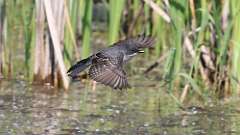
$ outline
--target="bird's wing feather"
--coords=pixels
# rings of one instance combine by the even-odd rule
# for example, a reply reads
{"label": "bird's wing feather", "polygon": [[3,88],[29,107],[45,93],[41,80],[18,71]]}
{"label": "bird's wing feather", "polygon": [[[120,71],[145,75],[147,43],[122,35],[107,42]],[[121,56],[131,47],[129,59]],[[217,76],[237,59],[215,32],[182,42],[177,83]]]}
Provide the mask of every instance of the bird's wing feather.
{"label": "bird's wing feather", "polygon": [[123,60],[123,54],[121,53],[119,53],[119,55],[114,57],[108,56],[108,55],[101,52],[96,54],[92,61],[92,65],[89,70],[89,74],[91,79],[109,86],[115,89],[122,89],[130,87],[127,81],[127,77],[125,71],[124,71],[122,66]]}
{"label": "bird's wing feather", "polygon": [[143,35],[139,35],[139,36],[132,38],[128,38],[124,40],[120,40],[120,41],[114,44],[113,45],[113,46],[118,45],[125,45],[134,47],[139,48],[149,48],[153,46],[155,42],[155,39],[152,37]]}

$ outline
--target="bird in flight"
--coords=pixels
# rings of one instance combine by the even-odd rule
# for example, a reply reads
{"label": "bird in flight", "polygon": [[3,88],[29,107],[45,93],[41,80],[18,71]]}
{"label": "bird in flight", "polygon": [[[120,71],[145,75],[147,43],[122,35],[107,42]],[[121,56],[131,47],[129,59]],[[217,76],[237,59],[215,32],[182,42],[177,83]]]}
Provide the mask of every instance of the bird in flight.
{"label": "bird in flight", "polygon": [[154,43],[154,38],[153,38],[149,36],[139,35],[139,36],[119,41],[115,43],[108,48],[103,49],[85,59],[82,60],[78,62],[69,69],[67,73],[72,79],[77,78],[79,73],[84,70],[90,66],[89,72],[88,73],[91,79],[95,81],[111,87],[114,89],[126,89],[130,87],[129,83],[128,82],[126,73],[123,68],[123,65],[127,63],[130,59],[139,53],[145,52],[141,49],[153,47]]}

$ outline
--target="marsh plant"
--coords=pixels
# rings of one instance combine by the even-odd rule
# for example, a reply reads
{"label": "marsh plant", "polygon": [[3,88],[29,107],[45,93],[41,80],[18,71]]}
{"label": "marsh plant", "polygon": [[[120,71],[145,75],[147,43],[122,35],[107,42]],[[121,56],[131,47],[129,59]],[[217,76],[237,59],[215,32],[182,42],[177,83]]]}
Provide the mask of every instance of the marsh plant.
{"label": "marsh plant", "polygon": [[[154,61],[145,66],[147,70],[146,74],[150,74],[154,70],[159,69],[159,74],[163,79],[158,82],[165,81],[169,93],[173,93],[177,91],[182,102],[191,93],[196,93],[204,97],[208,93],[214,93],[219,97],[225,97],[240,94],[240,37],[240,2],[237,0],[215,0],[213,1],[205,0],[198,1],[190,0],[95,0],[19,0],[0,0],[0,74],[1,78],[19,78],[19,73],[31,82],[45,83],[49,83],[57,87],[69,88],[69,80],[65,70],[77,60],[88,57],[95,49],[93,44],[97,39],[96,35],[106,35],[105,44],[107,46],[120,39],[133,36],[144,33],[148,35],[153,35],[156,39],[156,47],[152,50],[147,50],[145,57],[142,61],[146,61],[150,58]],[[104,28],[95,27],[103,23]],[[101,15],[99,20],[97,15],[98,11]]]}

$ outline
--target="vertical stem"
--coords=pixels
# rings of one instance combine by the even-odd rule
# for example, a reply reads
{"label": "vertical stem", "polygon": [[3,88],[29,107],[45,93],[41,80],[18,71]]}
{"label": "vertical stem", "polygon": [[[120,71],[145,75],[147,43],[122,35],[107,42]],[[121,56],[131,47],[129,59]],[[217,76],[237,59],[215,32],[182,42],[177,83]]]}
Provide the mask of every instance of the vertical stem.
{"label": "vertical stem", "polygon": [[87,0],[89,1],[86,1],[85,5],[85,9],[83,19],[83,47],[82,58],[85,58],[89,56],[90,52],[90,41],[91,33],[92,17],[92,11],[93,1],[91,0]]}
{"label": "vertical stem", "polygon": [[240,63],[239,65],[240,57],[240,37],[239,39],[240,31],[240,2],[237,0],[231,0],[230,3],[231,1],[232,16],[234,17],[233,22],[233,33],[232,40],[233,46],[232,63],[232,74],[237,81],[238,79],[238,82],[237,83],[234,79],[232,82],[234,90],[239,94],[240,90],[239,79],[240,81]]}
{"label": "vertical stem", "polygon": [[189,5],[191,10],[192,20],[191,21],[192,25],[190,26],[192,26],[192,30],[195,30],[196,28],[196,18],[195,9],[194,0],[189,0],[190,5]]}
{"label": "vertical stem", "polygon": [[3,28],[5,12],[5,2],[4,0],[0,0],[0,79],[2,78],[3,74],[3,42],[4,44],[3,37]]}
{"label": "vertical stem", "polygon": [[36,34],[36,38],[35,42],[36,42],[35,48],[34,67],[34,80],[37,81],[44,79],[43,70],[42,65],[43,67],[44,63],[43,60],[45,55],[43,54],[44,52],[44,20],[45,20],[43,0],[37,0],[36,3]]}
{"label": "vertical stem", "polygon": [[109,25],[109,38],[108,36],[109,40],[109,44],[110,44],[114,43],[117,39],[119,34],[121,18],[122,12],[125,4],[125,0],[110,0],[109,15],[110,18],[108,19],[110,20]]}
{"label": "vertical stem", "polygon": [[60,34],[57,32],[59,32],[56,26],[56,22],[55,22],[51,6],[51,1],[47,0],[44,0],[44,3],[48,24],[50,31],[53,44],[54,51],[57,62],[57,65],[60,71],[60,73],[62,80],[64,89],[68,89],[69,85],[68,76],[67,78],[66,69],[63,61],[63,57],[61,52],[60,43]]}

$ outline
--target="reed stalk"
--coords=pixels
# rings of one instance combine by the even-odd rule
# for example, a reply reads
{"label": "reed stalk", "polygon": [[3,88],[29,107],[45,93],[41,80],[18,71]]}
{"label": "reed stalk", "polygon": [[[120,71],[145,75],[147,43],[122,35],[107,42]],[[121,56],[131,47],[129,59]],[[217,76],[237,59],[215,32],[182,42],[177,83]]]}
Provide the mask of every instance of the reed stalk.
{"label": "reed stalk", "polygon": [[[163,31],[165,27],[168,27],[164,24],[165,22],[165,20],[158,14],[156,13],[158,12],[153,12],[153,35],[154,35],[160,40],[157,40],[155,47],[155,56],[158,57],[160,56],[161,50],[163,45],[166,44],[166,40],[164,40],[165,38],[165,34],[162,34],[162,29]],[[155,3],[158,5],[162,4],[160,0],[159,0]]]}
{"label": "reed stalk", "polygon": [[3,32],[4,28],[3,30],[4,26],[5,10],[5,2],[4,0],[0,0],[0,80],[3,76],[3,54],[4,38]]}
{"label": "reed stalk", "polygon": [[238,0],[232,0],[230,1],[231,7],[231,11],[233,19],[233,25],[232,38],[232,42],[231,42],[233,46],[232,47],[232,73],[231,73],[234,79],[232,79],[233,90],[237,93],[239,94],[240,90],[240,86],[239,82],[240,78],[240,63],[239,65],[240,57],[240,37],[239,39],[240,31],[240,4]]}
{"label": "reed stalk", "polygon": [[18,41],[18,36],[11,36],[14,35],[20,35],[19,30],[20,29],[16,29],[17,23],[19,23],[19,21],[18,21],[20,16],[19,16],[18,12],[15,7],[16,7],[17,4],[16,1],[5,1],[6,9],[6,16],[5,20],[6,22],[4,37],[5,35],[5,41],[3,49],[4,53],[4,63],[3,67],[4,71],[4,75],[8,78],[10,78],[13,76],[14,66],[15,63],[13,58],[17,48],[14,46],[18,46],[20,42],[15,42]]}
{"label": "reed stalk", "polygon": [[[64,22],[60,20],[62,20],[62,16],[64,16],[64,12],[63,14],[57,14],[57,18],[56,16],[54,20],[54,13],[52,8],[52,4],[50,1],[46,0],[44,0],[44,3],[46,15],[50,32],[52,41],[53,43],[54,54],[56,58],[58,70],[59,70],[62,83],[64,89],[68,89],[69,85],[69,81],[66,72],[67,72],[63,61],[63,58],[61,50],[61,40],[63,40],[63,35],[62,37],[60,33],[63,32],[64,28]],[[57,0],[55,2],[56,5],[56,2],[60,3],[60,8],[64,8],[63,3],[64,3],[63,0],[61,2]],[[59,11],[64,11],[64,9],[63,9]],[[56,20],[60,21],[58,22],[54,21]],[[54,25],[58,24],[57,27]]]}
{"label": "reed stalk", "polygon": [[34,60],[34,69],[33,73],[34,75],[33,80],[37,82],[44,79],[45,78],[43,74],[43,70],[42,66],[45,65],[44,62],[44,56],[45,56],[43,52],[44,52],[44,45],[45,47],[44,40],[44,20],[45,22],[44,8],[43,1],[41,0],[37,1],[36,2],[36,35],[35,45]]}
{"label": "reed stalk", "polygon": [[69,67],[71,63],[71,59],[72,61],[75,57],[75,59],[79,59],[79,54],[77,48],[76,38],[77,22],[79,6],[79,1],[73,1],[75,0],[67,1],[65,0],[64,6],[66,10],[65,12],[66,14],[66,24],[64,38],[64,56],[65,64]]}
{"label": "reed stalk", "polygon": [[32,65],[31,59],[32,61],[32,52],[33,46],[35,35],[35,9],[32,7],[33,3],[29,1],[25,3],[22,1],[21,0],[21,4],[23,7],[21,13],[23,24],[24,43],[25,53],[25,63],[27,78],[30,78],[30,74],[32,69],[31,65]]}
{"label": "reed stalk", "polygon": [[114,0],[110,0],[109,3],[109,24],[108,39],[108,43],[110,44],[115,43],[118,38],[121,26],[120,25],[123,9],[125,4],[125,0],[117,0],[119,1]]}
{"label": "reed stalk", "polygon": [[[144,31],[146,35],[150,35],[152,30],[151,27],[152,26],[151,23],[152,25],[151,21],[153,21],[151,17],[150,7],[146,4],[144,2],[144,17],[143,21],[144,27]],[[145,54],[144,52],[145,57],[149,57],[149,50],[147,49],[145,49]],[[141,26],[140,26],[141,28],[143,27]]]}
{"label": "reed stalk", "polygon": [[[204,0],[199,1],[189,0],[163,0],[142,0],[144,1],[134,0],[129,1],[123,0],[111,0],[107,1],[102,1],[107,7],[109,12],[108,25],[108,35],[107,39],[109,44],[116,42],[120,37],[123,29],[127,36],[133,36],[144,33],[147,35],[152,35],[157,39],[154,52],[145,54],[145,60],[150,55],[154,58],[168,55],[167,61],[157,62],[166,64],[164,70],[166,79],[170,82],[169,87],[169,91],[173,95],[172,89],[178,90],[185,86],[182,94],[181,101],[185,99],[191,88],[198,93],[202,93],[206,90],[217,90],[221,95],[230,91],[236,94],[240,92],[240,69],[239,65],[240,57],[239,37],[240,33],[240,3],[236,0],[226,0],[221,2]],[[29,78],[33,77],[34,82],[49,83],[56,85],[62,84],[65,89],[69,88],[65,65],[68,67],[80,57],[78,53],[78,48],[81,48],[81,58],[87,58],[92,50],[91,39],[93,39],[92,28],[93,9],[95,5],[93,0],[59,0],[38,0],[34,1],[30,0],[16,0],[14,1],[0,0],[0,77],[12,76],[16,78],[19,67],[25,67],[24,74]],[[23,62],[19,65],[19,52],[23,54],[25,62]],[[77,45],[78,41],[82,41],[80,46]],[[181,81],[182,76],[187,81]],[[127,19],[123,18],[127,15],[129,15]],[[127,1],[128,7],[125,6]]]}
{"label": "reed stalk", "polygon": [[83,29],[82,34],[83,32],[82,48],[82,57],[83,59],[89,56],[90,52],[91,38],[91,33],[92,17],[92,11],[93,1],[91,0],[87,0],[89,1],[85,1],[84,15],[82,20],[83,22]]}
{"label": "reed stalk", "polygon": [[168,92],[171,93],[172,93],[173,89],[174,82],[175,76],[175,61],[174,61],[176,58],[176,48],[172,48],[174,49],[171,49],[168,57],[166,61],[166,63],[164,69],[165,73],[164,78],[165,80],[168,84]]}
{"label": "reed stalk", "polygon": [[[182,45],[183,42],[182,39],[184,31],[184,30],[186,27],[184,19],[187,18],[189,6],[187,1],[186,0],[182,0],[180,1],[170,2],[171,8],[170,6],[169,13],[170,14],[172,21],[172,33],[171,37],[174,37],[174,40],[171,39],[169,42],[173,45],[175,49],[176,47],[176,56],[174,62],[175,60],[175,71],[173,72],[177,73],[180,71],[182,64],[182,56],[183,52]],[[183,8],[178,8],[181,7]]]}

